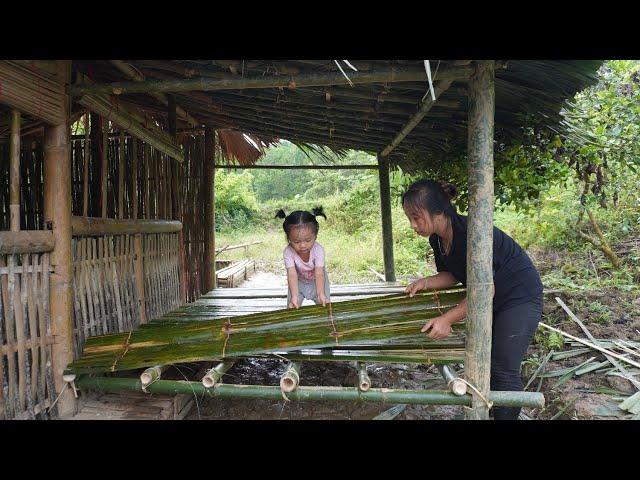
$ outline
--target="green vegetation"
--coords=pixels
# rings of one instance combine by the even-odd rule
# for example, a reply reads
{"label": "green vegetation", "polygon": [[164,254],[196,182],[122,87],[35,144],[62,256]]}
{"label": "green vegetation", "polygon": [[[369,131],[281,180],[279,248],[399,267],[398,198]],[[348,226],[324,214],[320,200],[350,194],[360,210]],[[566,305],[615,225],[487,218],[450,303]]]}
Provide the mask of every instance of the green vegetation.
{"label": "green vegetation", "polygon": [[[499,146],[496,155],[496,201],[495,224],[516,239],[529,253],[540,270],[546,287],[574,290],[615,288],[624,291],[636,291],[640,282],[640,252],[633,248],[633,240],[640,238],[640,177],[636,172],[640,155],[640,62],[609,61],[600,69],[600,83],[578,94],[567,106],[564,113],[570,134],[563,135],[533,126],[523,133],[522,143],[506,149]],[[273,217],[280,207],[288,211],[323,205],[328,220],[320,219],[319,241],[326,247],[329,275],[333,283],[376,282],[377,278],[369,269],[383,272],[378,179],[376,170],[232,170],[216,173],[217,244],[221,246],[259,240],[264,243],[251,248],[251,255],[260,261],[261,269],[283,274],[282,251],[286,244],[280,220]],[[426,239],[417,237],[411,229],[398,201],[400,193],[416,178],[433,177],[456,183],[463,193],[457,203],[458,211],[465,212],[466,170],[453,163],[410,175],[397,171],[391,173],[394,246],[397,276],[401,281],[433,272],[432,254]],[[260,163],[296,165],[326,163],[330,160],[343,164],[374,164],[376,158],[361,152],[350,151],[338,160],[330,153],[306,152],[284,140],[280,145],[270,148]],[[620,255],[620,268],[615,268],[603,246],[604,242]],[[242,257],[243,251],[223,253],[223,258]],[[600,313],[601,322],[611,321],[606,314]],[[596,226],[603,230],[601,239],[596,234]],[[585,215],[586,211],[593,213],[593,221]]]}

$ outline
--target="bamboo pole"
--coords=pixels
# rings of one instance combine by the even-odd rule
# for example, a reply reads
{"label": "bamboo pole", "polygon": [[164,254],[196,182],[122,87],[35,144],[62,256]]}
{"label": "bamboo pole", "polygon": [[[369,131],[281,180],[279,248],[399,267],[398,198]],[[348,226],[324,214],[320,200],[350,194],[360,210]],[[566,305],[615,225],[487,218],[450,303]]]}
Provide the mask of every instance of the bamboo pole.
{"label": "bamboo pole", "polygon": [[207,371],[203,377],[201,381],[202,385],[206,388],[212,388],[221,384],[221,379],[224,374],[235,364],[236,360],[227,360],[220,363],[215,367]]}
{"label": "bamboo pole", "polygon": [[108,165],[108,145],[109,122],[108,119],[102,116],[102,137],[100,157],[101,166],[100,177],[100,184],[101,192],[100,196],[101,206],[101,216],[106,219],[107,216],[107,206],[108,202],[107,193]]}
{"label": "bamboo pole", "polygon": [[71,221],[74,236],[88,236],[113,235],[164,233],[174,233],[182,230],[182,223],[178,221],[166,220],[126,219],[118,219],[72,216]]}
{"label": "bamboo pole", "polygon": [[119,136],[118,151],[118,207],[117,214],[119,219],[124,219],[124,191],[125,185],[124,181],[125,169],[125,151],[124,153],[125,146],[124,131],[120,130]]}
{"label": "bamboo pole", "polygon": [[283,393],[290,393],[294,391],[298,388],[300,379],[300,371],[301,363],[297,362],[290,362],[287,367],[280,379],[280,388]]}
{"label": "bamboo pole", "polygon": [[[71,224],[71,162],[69,140],[69,125],[67,121],[69,108],[68,99],[65,103],[65,121],[59,124],[45,127],[44,168],[44,176],[45,220],[52,228],[55,244],[51,257],[51,263],[56,270],[50,276],[50,309],[52,334],[56,340],[52,348],[52,358],[53,376],[56,391],[60,393],[65,386],[62,376],[65,368],[73,359],[73,294],[72,290],[73,270],[71,250],[72,237]],[[60,396],[57,404],[60,417],[73,413],[75,409],[75,398],[69,394]],[[60,82],[65,83],[69,81],[71,73],[71,61],[58,61],[59,75]]]}
{"label": "bamboo pole", "polygon": [[449,389],[452,393],[459,396],[467,394],[467,385],[462,379],[458,378],[453,370],[447,365],[438,365],[437,367],[446,382]]}
{"label": "bamboo pole", "polygon": [[[304,87],[342,85],[347,83],[345,77],[339,72],[304,74],[294,76],[265,76],[250,78],[234,76],[224,79],[197,78],[165,81],[149,80],[142,82],[115,82],[110,84],[74,85],[68,87],[68,92],[75,96],[87,94],[109,94],[174,92],[203,91],[276,88],[280,87],[292,89]],[[353,84],[408,82],[423,82],[427,80],[425,69],[399,69],[394,66],[376,71],[364,72],[349,72],[349,78]],[[438,73],[439,80],[466,80],[473,71],[469,66],[445,68]]]}
{"label": "bamboo pole", "polygon": [[215,132],[211,127],[207,127],[205,131],[205,151],[203,179],[203,190],[202,195],[204,218],[203,226],[204,230],[204,243],[203,286],[204,292],[208,292],[216,288],[215,275],[215,236],[214,181],[215,147]]}
{"label": "bamboo pole", "polygon": [[297,169],[304,170],[376,170],[380,167],[377,165],[256,165],[258,164],[250,165],[239,165],[217,164],[213,166],[216,169],[270,169],[293,170]]}
{"label": "bamboo pole", "polygon": [[[303,386],[288,394],[287,399],[294,401],[357,401],[394,404],[453,405],[471,406],[471,399],[470,395],[456,396],[448,391],[426,390],[414,390],[372,389],[366,392],[360,392],[357,388],[343,387],[325,387]],[[147,392],[168,395],[178,394],[205,395],[215,398],[252,398],[282,401],[282,392],[279,386],[242,385],[222,384],[213,389],[208,389],[198,382],[159,380],[147,387]],[[109,377],[93,377],[82,375],[76,381],[76,386],[82,390],[115,391],[139,391],[141,387],[140,380],[135,378]],[[538,392],[521,392],[493,391],[488,394],[488,398],[495,406],[523,406],[533,408],[544,408],[544,395]]]}
{"label": "bamboo pole", "polygon": [[[469,84],[469,119],[468,144],[469,206],[467,240],[468,249],[467,260],[467,294],[468,306],[465,363],[465,376],[486,398],[490,388],[492,321],[492,294],[493,208],[494,178],[493,154],[495,93],[494,84],[494,61],[478,61]],[[481,397],[474,392],[472,409],[466,412],[466,419],[488,419],[488,406]]]}
{"label": "bamboo pole", "polygon": [[[111,63],[132,80],[137,82],[141,82],[145,80],[145,77],[136,70],[121,60],[111,60]],[[201,123],[186,112],[183,108],[176,106],[176,113],[186,120],[191,126],[199,126]],[[168,105],[168,96],[161,93],[151,94],[155,98],[165,105]]]}
{"label": "bamboo pole", "polygon": [[360,362],[356,362],[356,368],[358,372],[358,389],[362,392],[368,391],[371,387],[371,381],[369,376],[367,372],[366,365]]}
{"label": "bamboo pole", "polygon": [[88,183],[89,175],[89,168],[90,144],[89,139],[90,117],[90,112],[87,108],[85,115],[84,128],[85,129],[84,136],[84,144],[83,167],[83,216],[88,216],[89,181]]}
{"label": "bamboo pole", "polygon": [[385,272],[385,278],[387,282],[396,282],[393,246],[392,222],[391,215],[391,200],[389,176],[389,162],[387,158],[379,155],[378,158],[379,170],[379,179],[381,210],[382,231],[383,241],[383,256]]}
{"label": "bamboo pole", "polygon": [[423,101],[418,111],[406,124],[386,148],[379,154],[383,157],[388,156],[391,151],[397,147],[400,143],[420,122],[424,118],[434,105],[436,101],[444,91],[448,89],[453,80],[440,81],[434,88],[435,92],[435,101],[429,96]]}
{"label": "bamboo pole", "polygon": [[153,367],[147,368],[140,376],[140,381],[142,386],[142,390],[145,390],[148,386],[161,378],[161,374],[169,367],[166,365],[158,365]]}
{"label": "bamboo pole", "polygon": [[49,252],[53,250],[55,245],[55,240],[51,231],[39,230],[24,230],[22,231],[0,232],[0,254],[9,254],[36,253]]}
{"label": "bamboo pole", "polygon": [[19,111],[14,109],[12,113],[10,141],[10,180],[9,184],[10,200],[10,229],[15,232],[20,230],[20,185],[21,181],[20,176],[20,135],[21,115]]}
{"label": "bamboo pole", "polygon": [[133,114],[121,106],[116,108],[107,100],[101,97],[83,96],[78,103],[107,118],[117,125],[122,129],[128,130],[130,134],[136,137],[180,162],[184,161],[184,156],[177,145],[169,140],[164,132],[160,131],[157,126],[151,125],[146,127],[137,120]]}
{"label": "bamboo pole", "polygon": [[[134,273],[137,303],[137,309],[140,320],[140,324],[146,324],[148,320],[146,314],[146,298],[144,284],[144,269],[142,243],[142,239],[140,234],[134,234]],[[132,199],[133,221],[137,220],[139,211],[138,206],[139,191],[138,186],[138,140],[133,140],[132,179]]]}

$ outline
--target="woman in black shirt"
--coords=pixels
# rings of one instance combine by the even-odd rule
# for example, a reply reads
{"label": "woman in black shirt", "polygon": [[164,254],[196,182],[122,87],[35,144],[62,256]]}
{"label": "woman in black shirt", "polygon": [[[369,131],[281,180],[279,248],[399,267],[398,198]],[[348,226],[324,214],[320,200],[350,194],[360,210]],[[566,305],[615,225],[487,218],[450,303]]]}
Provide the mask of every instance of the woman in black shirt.
{"label": "woman in black shirt", "polygon": [[[538,273],[524,250],[511,238],[495,226],[493,232],[493,277],[494,283],[491,370],[491,390],[522,391],[520,371],[521,363],[541,318],[543,287]],[[402,197],[403,208],[410,221],[412,229],[420,236],[428,237],[434,252],[437,274],[411,283],[405,290],[411,297],[419,290],[450,288],[460,282],[466,287],[467,233],[467,218],[457,214],[450,201],[457,193],[454,186],[429,180],[421,180],[412,184]],[[450,334],[452,324],[463,320],[467,314],[467,299],[444,314],[428,321],[421,331],[428,332],[427,336],[434,339],[442,339]],[[494,419],[517,419],[520,407],[493,407]]]}

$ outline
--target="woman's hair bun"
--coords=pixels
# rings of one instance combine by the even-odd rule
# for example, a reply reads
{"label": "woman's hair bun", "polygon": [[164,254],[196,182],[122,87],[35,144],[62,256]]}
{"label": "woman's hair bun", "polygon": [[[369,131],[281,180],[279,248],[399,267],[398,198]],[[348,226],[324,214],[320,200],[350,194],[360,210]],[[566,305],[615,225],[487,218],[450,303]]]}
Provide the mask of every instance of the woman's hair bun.
{"label": "woman's hair bun", "polygon": [[326,221],[326,215],[324,214],[322,206],[318,206],[318,207],[312,209],[312,212],[315,217],[321,216],[325,218]]}
{"label": "woman's hair bun", "polygon": [[286,214],[283,209],[280,209],[276,212],[275,217],[276,218],[282,218],[282,219],[286,218]]}
{"label": "woman's hair bun", "polygon": [[445,193],[449,198],[450,200],[455,198],[458,194],[458,190],[456,186],[452,184],[446,182],[442,182],[441,185]]}

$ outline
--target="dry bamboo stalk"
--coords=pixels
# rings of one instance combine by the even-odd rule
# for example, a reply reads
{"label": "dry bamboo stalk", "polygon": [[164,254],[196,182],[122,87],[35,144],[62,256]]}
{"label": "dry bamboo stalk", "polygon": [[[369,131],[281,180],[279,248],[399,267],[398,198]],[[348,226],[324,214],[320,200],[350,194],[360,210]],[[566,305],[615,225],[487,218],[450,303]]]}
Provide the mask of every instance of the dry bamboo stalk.
{"label": "dry bamboo stalk", "polygon": [[626,358],[616,353],[599,346],[591,342],[579,338],[560,330],[540,322],[540,325],[546,328],[562,335],[573,340],[590,347],[603,353],[606,355],[610,356],[639,368],[640,368],[640,363],[636,362],[632,359]]}
{"label": "dry bamboo stalk", "polygon": [[81,322],[78,331],[82,331],[82,344],[90,335],[90,324],[88,320],[88,314],[87,301],[84,286],[84,281],[85,275],[84,271],[86,267],[84,262],[82,249],[84,241],[84,239],[79,239],[76,244],[76,252],[77,266],[76,270],[77,274],[76,279],[76,286],[78,289],[78,293],[80,301]]}
{"label": "dry bamboo stalk", "polygon": [[21,306],[20,291],[20,285],[16,283],[15,275],[16,273],[16,260],[15,255],[9,255],[7,260],[8,272],[8,282],[10,314],[9,318],[9,322],[13,322],[13,326],[15,329],[15,335],[18,354],[18,366],[17,370],[18,378],[18,383],[17,400],[16,405],[20,411],[24,411],[26,404],[25,392],[26,386],[25,370],[26,368],[24,337],[24,329]]}
{"label": "dry bamboo stalk", "polygon": [[88,213],[89,185],[88,179],[89,177],[88,170],[89,172],[89,158],[90,154],[89,141],[90,113],[87,109],[85,115],[84,127],[85,131],[84,142],[83,169],[83,215],[87,217]]}
{"label": "dry bamboo stalk", "polygon": [[161,378],[161,374],[168,368],[168,366],[162,365],[158,365],[153,367],[148,368],[140,375],[140,379],[142,386],[143,391],[145,388]]}
{"label": "dry bamboo stalk", "polygon": [[72,240],[73,264],[73,283],[72,287],[74,292],[73,298],[74,304],[74,345],[77,353],[78,352],[82,351],[82,332],[80,298],[79,284],[78,286],[81,265],[79,264],[78,253],[78,240],[74,239]]}
{"label": "dry bamboo stalk", "polygon": [[86,238],[82,239],[83,245],[83,261],[85,264],[85,271],[84,269],[85,276],[84,281],[87,298],[88,311],[89,315],[91,336],[98,335],[96,325],[98,318],[98,314],[96,310],[96,306],[94,301],[94,297],[91,284],[91,279],[93,275],[93,271],[90,259],[90,238]]}
{"label": "dry bamboo stalk", "polygon": [[[38,333],[37,332],[37,318],[36,303],[34,297],[35,292],[34,288],[35,286],[34,282],[38,273],[27,274],[23,270],[23,275],[26,279],[26,286],[25,290],[27,298],[28,315],[29,323],[29,337],[31,345],[31,396],[37,398],[37,394],[39,357],[39,352],[37,346]],[[32,255],[27,254],[22,256],[27,258],[26,264],[35,266],[37,255]],[[23,259],[23,269],[25,265],[25,261]]]}
{"label": "dry bamboo stalk", "polygon": [[143,144],[143,161],[144,179],[145,189],[144,212],[144,216],[147,220],[151,218],[150,209],[150,178],[149,155],[149,147],[147,144]]}
{"label": "dry bamboo stalk", "polygon": [[9,184],[10,202],[10,229],[13,231],[20,231],[20,185],[21,181],[20,174],[20,127],[21,119],[20,112],[14,109],[12,112],[10,147],[10,180]]}
{"label": "dry bamboo stalk", "polygon": [[[4,395],[4,358],[5,354],[3,350],[0,353],[0,420],[4,420],[7,415],[7,409],[5,400]],[[0,294],[0,345],[4,350],[4,345],[5,343],[3,335],[3,331],[2,326],[4,322],[4,304],[1,291]]]}
{"label": "dry bamboo stalk", "polygon": [[[29,418],[33,418],[33,414],[34,406],[33,402],[31,378],[33,357],[29,358],[27,354],[29,349],[26,343],[30,340],[29,335],[29,322],[27,306],[28,302],[27,294],[28,274],[21,272],[20,279],[20,311],[22,316],[24,337],[25,361],[25,394],[26,408]],[[23,254],[21,260],[21,267],[29,264],[28,254]]]}
{"label": "dry bamboo stalk", "polygon": [[118,218],[123,219],[124,217],[124,185],[125,163],[125,158],[124,147],[125,149],[124,131],[120,129],[118,148]]}
{"label": "dry bamboo stalk", "polygon": [[39,358],[40,362],[39,373],[39,397],[41,402],[46,401],[46,376],[47,354],[47,348],[46,344],[47,332],[44,303],[49,301],[44,298],[44,272],[46,261],[47,253],[40,255],[39,263],[40,271],[34,277],[34,291],[37,295],[38,324],[39,328]]}
{"label": "dry bamboo stalk", "polygon": [[98,305],[97,312],[99,321],[97,322],[98,335],[102,335],[108,332],[105,324],[106,318],[106,314],[104,305],[103,290],[99,285],[103,283],[99,281],[100,273],[99,269],[98,242],[95,238],[90,238],[91,252],[91,271],[92,269],[91,280],[93,283],[94,298],[95,298],[94,302]]}
{"label": "dry bamboo stalk", "polygon": [[117,259],[114,252],[114,237],[109,237],[107,245],[109,263],[108,268],[110,272],[110,281],[113,289],[115,308],[117,315],[117,332],[124,332],[124,324],[120,294],[117,270],[116,263],[117,265]]}

